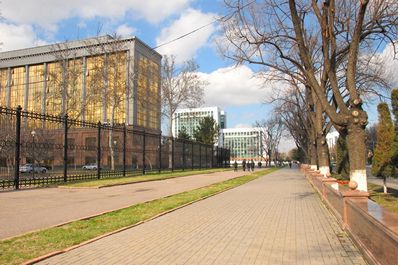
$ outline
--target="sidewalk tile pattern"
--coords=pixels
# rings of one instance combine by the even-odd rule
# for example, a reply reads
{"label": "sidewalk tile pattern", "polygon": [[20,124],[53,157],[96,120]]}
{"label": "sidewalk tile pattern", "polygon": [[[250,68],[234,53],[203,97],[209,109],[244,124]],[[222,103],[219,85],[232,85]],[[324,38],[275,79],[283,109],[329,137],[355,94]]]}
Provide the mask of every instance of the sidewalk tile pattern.
{"label": "sidewalk tile pattern", "polygon": [[323,264],[328,265],[367,264],[349,238],[340,228],[335,219],[323,205],[306,180],[297,170],[283,169],[239,187],[181,209],[146,223],[43,261],[39,264],[189,264],[259,264],[263,265],[292,264],[312,265]]}

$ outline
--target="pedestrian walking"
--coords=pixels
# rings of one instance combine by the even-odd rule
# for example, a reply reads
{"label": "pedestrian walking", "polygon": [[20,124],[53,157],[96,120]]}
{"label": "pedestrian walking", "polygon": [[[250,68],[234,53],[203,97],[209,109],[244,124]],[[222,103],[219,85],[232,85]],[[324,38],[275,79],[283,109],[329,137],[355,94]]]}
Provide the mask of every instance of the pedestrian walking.
{"label": "pedestrian walking", "polygon": [[261,170],[262,164],[260,160],[258,163],[258,168],[260,168]]}
{"label": "pedestrian walking", "polygon": [[238,164],[236,160],[235,159],[234,166],[234,171],[237,172],[238,170]]}
{"label": "pedestrian walking", "polygon": [[251,169],[251,171],[254,171],[255,164],[253,159],[252,158],[250,163]]}
{"label": "pedestrian walking", "polygon": [[242,164],[242,168],[244,172],[246,169],[246,159],[243,159]]}

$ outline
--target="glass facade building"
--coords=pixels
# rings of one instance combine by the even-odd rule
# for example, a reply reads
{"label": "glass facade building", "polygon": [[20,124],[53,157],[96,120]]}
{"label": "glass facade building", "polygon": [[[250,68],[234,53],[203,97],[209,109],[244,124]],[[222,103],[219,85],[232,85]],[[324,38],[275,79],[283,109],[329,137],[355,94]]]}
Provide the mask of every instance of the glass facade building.
{"label": "glass facade building", "polygon": [[25,110],[32,112],[61,116],[67,114],[70,118],[83,121],[122,124],[130,125],[160,131],[160,75],[161,55],[135,37],[116,39],[109,36],[94,38],[0,53],[0,106],[15,108],[19,105]]}
{"label": "glass facade building", "polygon": [[239,161],[251,159],[258,161],[262,160],[262,157],[265,157],[263,153],[264,145],[262,141],[262,131],[258,128],[235,128],[231,129],[222,129],[221,133],[223,140],[223,148],[229,148],[231,153],[231,161],[235,160]]}
{"label": "glass facade building", "polygon": [[186,132],[192,137],[195,130],[199,124],[200,121],[205,117],[212,117],[216,122],[221,129],[226,128],[226,113],[217,107],[207,107],[203,108],[181,109],[176,111],[173,118],[172,129],[172,133],[174,137],[178,136],[179,131],[185,128]]}

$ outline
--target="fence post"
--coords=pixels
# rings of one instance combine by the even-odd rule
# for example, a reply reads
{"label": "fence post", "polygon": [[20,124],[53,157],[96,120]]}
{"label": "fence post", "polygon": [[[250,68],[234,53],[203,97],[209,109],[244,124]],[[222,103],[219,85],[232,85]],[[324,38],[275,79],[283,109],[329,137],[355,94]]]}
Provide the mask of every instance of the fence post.
{"label": "fence post", "polygon": [[14,170],[15,176],[14,180],[15,182],[15,189],[19,190],[19,175],[20,155],[20,138],[21,118],[21,112],[22,108],[20,105],[17,107],[16,114],[16,132],[15,151],[15,172]]}
{"label": "fence post", "polygon": [[142,150],[142,159],[143,165],[142,174],[145,175],[145,166],[146,168],[145,163],[146,163],[145,159],[145,155],[146,135],[145,131],[143,131],[143,141],[142,145],[143,143]]}
{"label": "fence post", "polygon": [[222,153],[224,154],[223,157],[224,164],[224,168],[227,168],[227,149],[224,149],[223,147],[224,152]]}
{"label": "fence post", "polygon": [[98,122],[97,141],[97,178],[100,179],[101,177],[101,122]]}
{"label": "fence post", "polygon": [[209,149],[207,145],[205,147],[205,159],[206,163],[205,161],[205,167],[208,168],[208,149]]}
{"label": "fence post", "polygon": [[210,163],[212,163],[210,165],[212,169],[214,166],[214,145],[212,145],[211,148],[211,159]]}
{"label": "fence post", "polygon": [[194,170],[194,143],[192,140],[191,145],[192,149],[191,154],[191,158],[192,170]]}
{"label": "fence post", "polygon": [[172,168],[171,168],[173,173],[174,169],[174,137],[171,137],[172,145],[171,143],[172,151]]}
{"label": "fence post", "polygon": [[159,147],[158,152],[159,162],[159,166],[158,170],[159,174],[161,173],[162,163],[161,151],[162,149],[162,134],[160,131],[159,138]]}
{"label": "fence post", "polygon": [[199,144],[199,169],[203,168],[202,167],[202,146],[200,142]]}
{"label": "fence post", "polygon": [[183,141],[183,171],[185,171],[185,167],[186,165],[185,166],[186,161],[185,152],[185,140],[181,140]]}
{"label": "fence post", "polygon": [[127,176],[126,175],[126,147],[127,131],[126,124],[124,124],[123,131],[123,177]]}
{"label": "fence post", "polygon": [[64,144],[63,163],[63,174],[64,182],[67,182],[67,172],[68,154],[68,116],[66,113],[64,116]]}
{"label": "fence post", "polygon": [[217,150],[216,154],[217,160],[217,167],[221,167],[220,164],[220,147],[217,146]]}

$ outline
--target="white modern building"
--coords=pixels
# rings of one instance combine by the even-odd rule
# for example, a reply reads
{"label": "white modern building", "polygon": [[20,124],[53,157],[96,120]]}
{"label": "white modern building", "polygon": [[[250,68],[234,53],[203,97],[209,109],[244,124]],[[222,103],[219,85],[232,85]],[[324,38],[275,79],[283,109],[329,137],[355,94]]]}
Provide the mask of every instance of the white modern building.
{"label": "white modern building", "polygon": [[181,109],[176,111],[173,118],[172,125],[172,133],[174,137],[178,136],[179,131],[185,128],[186,132],[192,137],[195,130],[199,124],[200,121],[205,117],[212,117],[216,122],[221,129],[226,128],[226,113],[218,107],[206,107],[202,108]]}
{"label": "white modern building", "polygon": [[221,130],[221,136],[224,148],[229,148],[231,153],[231,161],[241,161],[244,159],[252,159],[256,161],[261,161],[265,157],[264,148],[264,144],[261,129],[257,128],[234,128],[230,129],[225,129]]}

